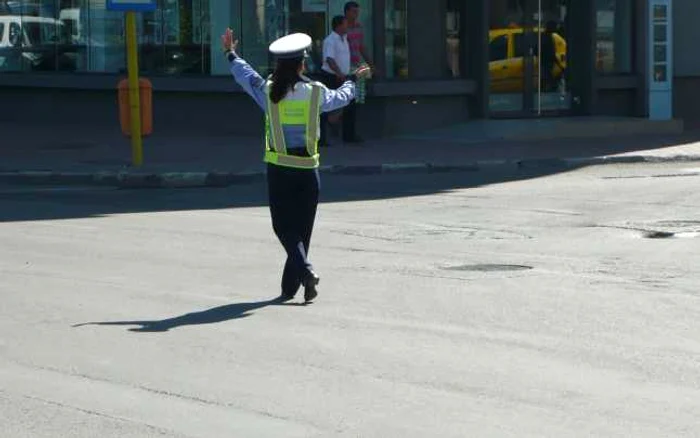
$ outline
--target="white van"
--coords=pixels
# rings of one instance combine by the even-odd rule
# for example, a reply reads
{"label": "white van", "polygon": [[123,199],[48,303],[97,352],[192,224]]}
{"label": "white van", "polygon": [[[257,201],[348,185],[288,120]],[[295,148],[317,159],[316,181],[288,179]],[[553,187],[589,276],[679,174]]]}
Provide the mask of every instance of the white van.
{"label": "white van", "polygon": [[48,59],[54,59],[55,53],[55,45],[62,42],[62,23],[52,18],[11,15],[0,16],[0,69],[6,70],[11,69],[21,69],[23,63],[29,63],[30,68],[36,68]]}

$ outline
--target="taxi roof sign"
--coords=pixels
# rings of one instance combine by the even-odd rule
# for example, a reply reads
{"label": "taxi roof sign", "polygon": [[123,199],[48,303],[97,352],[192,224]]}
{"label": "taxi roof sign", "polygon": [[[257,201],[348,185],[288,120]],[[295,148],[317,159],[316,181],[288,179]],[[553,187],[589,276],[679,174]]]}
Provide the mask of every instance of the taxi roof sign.
{"label": "taxi roof sign", "polygon": [[151,11],[157,9],[157,0],[107,0],[107,9],[117,11]]}

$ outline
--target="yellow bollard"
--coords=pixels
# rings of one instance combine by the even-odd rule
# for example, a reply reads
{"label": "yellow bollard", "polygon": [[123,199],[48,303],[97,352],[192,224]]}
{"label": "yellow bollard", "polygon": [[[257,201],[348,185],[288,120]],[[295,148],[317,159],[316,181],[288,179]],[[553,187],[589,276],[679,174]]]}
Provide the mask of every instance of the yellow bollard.
{"label": "yellow bollard", "polygon": [[140,167],[143,163],[143,145],[141,123],[140,93],[139,84],[138,50],[136,16],[136,12],[128,11],[126,15],[127,58],[127,64],[129,87],[129,98],[131,129],[132,159],[132,163],[134,167]]}

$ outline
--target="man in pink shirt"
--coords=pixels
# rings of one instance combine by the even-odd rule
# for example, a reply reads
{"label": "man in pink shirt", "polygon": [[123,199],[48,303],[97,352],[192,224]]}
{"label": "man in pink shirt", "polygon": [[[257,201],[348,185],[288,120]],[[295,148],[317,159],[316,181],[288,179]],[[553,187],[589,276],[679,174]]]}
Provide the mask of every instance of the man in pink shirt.
{"label": "man in pink shirt", "polygon": [[362,25],[359,21],[360,9],[360,5],[354,1],[350,1],[345,4],[344,11],[346,17],[348,21],[348,28],[347,37],[351,52],[351,63],[353,68],[357,68],[362,62],[365,62],[371,66],[372,62],[367,52],[364,42],[364,31]]}
{"label": "man in pink shirt", "polygon": [[[348,24],[346,37],[350,48],[350,62],[353,70],[357,69],[358,66],[364,62],[371,66],[372,62],[368,55],[364,42],[364,31],[360,22],[358,21],[360,13],[360,4],[354,1],[350,1],[345,4],[344,9],[345,16]],[[359,143],[363,141],[356,133],[356,104],[354,100],[351,104],[344,109],[343,118],[343,135],[345,143]]]}

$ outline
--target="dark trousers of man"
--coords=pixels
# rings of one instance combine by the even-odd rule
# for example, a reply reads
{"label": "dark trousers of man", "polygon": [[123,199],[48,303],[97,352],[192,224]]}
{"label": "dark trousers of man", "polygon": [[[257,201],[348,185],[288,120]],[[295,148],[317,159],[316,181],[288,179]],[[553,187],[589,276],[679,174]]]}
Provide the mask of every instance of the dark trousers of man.
{"label": "dark trousers of man", "polygon": [[297,169],[268,164],[267,173],[269,204],[274,232],[283,246],[287,254],[287,259],[284,269],[282,280],[282,293],[291,296],[297,293],[305,278],[310,275],[313,269],[308,257],[319,197],[320,189],[320,176],[318,170]]}
{"label": "dark trousers of man", "polygon": [[[343,109],[342,126],[343,141],[353,141],[356,137],[356,103],[354,99],[350,104]],[[338,77],[332,74],[322,71],[320,75],[320,81],[330,89],[335,90],[339,88],[342,84]],[[328,139],[327,135],[328,115],[324,113],[321,115],[320,144],[326,144]]]}

